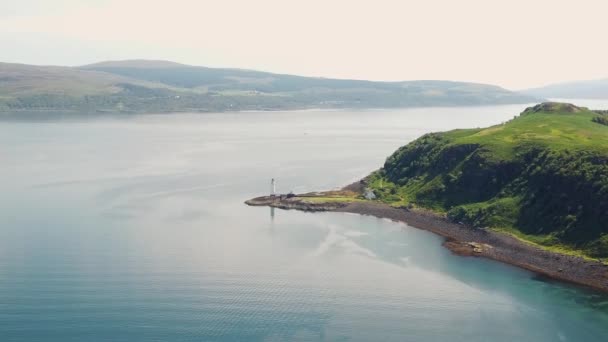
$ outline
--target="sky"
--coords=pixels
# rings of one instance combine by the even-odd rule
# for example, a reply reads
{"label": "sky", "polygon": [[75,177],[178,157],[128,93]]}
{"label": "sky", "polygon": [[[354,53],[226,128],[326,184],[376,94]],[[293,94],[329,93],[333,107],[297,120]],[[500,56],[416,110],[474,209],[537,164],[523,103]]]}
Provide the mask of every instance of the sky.
{"label": "sky", "polygon": [[311,76],[392,81],[423,79],[459,80],[495,84],[511,89],[522,89],[563,81],[608,78],[607,12],[608,1],[604,0],[365,0],[170,0],[0,0],[0,61],[32,64],[77,66],[105,60],[146,59],[169,60],[188,64],[215,67],[232,67]]}

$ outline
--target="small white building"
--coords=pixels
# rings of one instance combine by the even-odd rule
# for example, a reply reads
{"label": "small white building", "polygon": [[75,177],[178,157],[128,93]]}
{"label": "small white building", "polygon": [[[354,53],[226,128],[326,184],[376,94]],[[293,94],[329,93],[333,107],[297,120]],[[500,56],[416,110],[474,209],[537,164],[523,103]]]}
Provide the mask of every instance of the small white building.
{"label": "small white building", "polygon": [[373,200],[376,199],[376,196],[373,190],[369,188],[366,188],[364,191],[364,195],[365,199],[369,200]]}

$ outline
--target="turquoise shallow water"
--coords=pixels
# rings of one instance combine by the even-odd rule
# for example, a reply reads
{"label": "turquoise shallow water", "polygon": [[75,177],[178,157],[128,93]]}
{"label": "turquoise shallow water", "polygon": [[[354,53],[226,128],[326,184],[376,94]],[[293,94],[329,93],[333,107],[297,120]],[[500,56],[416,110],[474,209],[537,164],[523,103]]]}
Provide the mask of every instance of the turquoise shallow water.
{"label": "turquoise shallow water", "polygon": [[90,121],[0,122],[0,341],[318,341],[604,341],[608,335],[608,297],[596,293],[542,279],[526,271],[485,260],[456,257],[441,247],[441,238],[405,225],[371,217],[336,213],[312,214],[244,206],[244,199],[268,192],[270,177],[278,178],[278,190],[298,192],[333,188],[356,180],[380,165],[395,148],[428,131],[460,127],[483,126],[507,120],[525,106],[419,109],[391,111],[321,111],[280,113],[188,114],[102,119]]}

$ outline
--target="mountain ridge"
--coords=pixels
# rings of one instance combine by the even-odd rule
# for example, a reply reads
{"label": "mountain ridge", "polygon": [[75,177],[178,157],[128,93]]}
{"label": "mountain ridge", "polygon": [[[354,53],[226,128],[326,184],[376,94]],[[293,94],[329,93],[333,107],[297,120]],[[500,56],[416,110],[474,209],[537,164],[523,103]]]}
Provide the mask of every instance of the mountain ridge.
{"label": "mountain ridge", "polygon": [[254,70],[200,67],[159,60],[125,60],[121,61],[107,61],[76,67],[32,66],[22,64],[0,63],[0,111],[53,110],[95,112],[173,112],[188,111],[199,112],[251,110],[280,110],[322,108],[385,108],[443,106],[461,106],[524,103],[535,102],[535,98],[513,92],[497,86],[475,83],[436,80],[426,81],[378,82],[372,81],[307,77],[294,75],[277,74]]}
{"label": "mountain ridge", "polygon": [[184,67],[189,67],[189,65],[171,61],[163,60],[136,59],[135,59],[131,59],[127,60],[110,60],[97,62],[90,64],[79,66],[76,68],[85,69],[92,69],[100,67],[137,67],[141,68],[156,67],[171,67],[175,68]]}
{"label": "mountain ridge", "polygon": [[544,98],[581,99],[608,99],[608,78],[602,78],[604,79],[587,80],[583,80],[550,84],[544,86],[527,89],[520,91],[531,96],[536,96]]}

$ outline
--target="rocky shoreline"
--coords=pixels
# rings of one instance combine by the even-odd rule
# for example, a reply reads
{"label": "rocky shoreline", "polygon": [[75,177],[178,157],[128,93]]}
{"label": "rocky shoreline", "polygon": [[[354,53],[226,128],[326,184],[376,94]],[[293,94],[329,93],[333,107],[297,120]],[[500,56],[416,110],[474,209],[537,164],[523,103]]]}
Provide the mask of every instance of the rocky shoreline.
{"label": "rocky shoreline", "polygon": [[267,206],[285,209],[291,209],[311,212],[320,211],[346,212],[385,218],[406,223],[415,228],[427,230],[446,238],[443,245],[456,254],[466,256],[484,257],[523,268],[550,278],[592,288],[604,292],[608,292],[608,265],[595,261],[545,250],[519,240],[511,236],[497,232],[483,229],[479,229],[451,222],[444,217],[428,211],[403,208],[396,208],[376,201],[354,201],[350,202],[334,201],[307,202],[307,198],[318,196],[323,193],[312,193],[303,195],[293,196],[282,195],[278,196],[265,196],[252,199],[244,203],[254,206]]}

